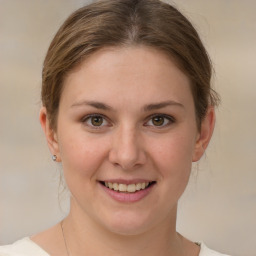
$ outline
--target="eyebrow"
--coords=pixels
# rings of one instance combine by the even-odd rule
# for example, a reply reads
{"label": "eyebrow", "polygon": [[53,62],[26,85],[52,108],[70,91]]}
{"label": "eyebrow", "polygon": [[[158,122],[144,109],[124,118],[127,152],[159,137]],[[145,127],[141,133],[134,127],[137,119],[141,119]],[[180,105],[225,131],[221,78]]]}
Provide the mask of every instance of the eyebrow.
{"label": "eyebrow", "polygon": [[169,100],[171,101],[166,101],[158,103],[153,104],[149,104],[143,107],[143,109],[146,113],[148,111],[157,110],[165,107],[172,106],[176,106],[184,108],[184,104],[183,106],[182,104],[175,101]]}
{"label": "eyebrow", "polygon": [[[146,105],[143,107],[143,111],[147,112],[149,111],[156,110],[170,106],[176,106],[184,108],[184,105],[175,101],[169,100],[171,101],[167,101],[156,103]],[[97,109],[106,110],[106,111],[111,110],[113,111],[114,109],[110,106],[104,103],[95,101],[81,101],[83,102],[78,102],[73,104],[71,107],[77,107],[86,105],[91,106]]]}
{"label": "eyebrow", "polygon": [[77,107],[85,105],[91,106],[97,109],[106,110],[113,110],[113,108],[108,105],[107,104],[95,101],[83,101],[81,102],[75,103],[70,107]]}

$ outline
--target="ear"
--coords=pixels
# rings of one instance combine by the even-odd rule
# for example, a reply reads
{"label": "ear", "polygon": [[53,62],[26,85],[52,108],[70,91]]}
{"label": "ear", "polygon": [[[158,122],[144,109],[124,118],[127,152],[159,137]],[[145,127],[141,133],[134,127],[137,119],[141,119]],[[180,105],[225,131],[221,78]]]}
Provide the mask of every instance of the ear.
{"label": "ear", "polygon": [[45,107],[40,108],[39,118],[41,125],[41,126],[45,134],[47,140],[48,146],[51,152],[51,154],[56,156],[57,157],[56,161],[58,162],[62,162],[61,161],[58,142],[57,138],[57,134],[50,126],[50,124],[47,115],[47,111]]}
{"label": "ear", "polygon": [[195,147],[192,161],[195,162],[197,162],[201,158],[205,151],[209,143],[212,136],[215,124],[215,114],[214,107],[209,107],[206,115],[201,124],[201,129],[199,133],[198,134]]}

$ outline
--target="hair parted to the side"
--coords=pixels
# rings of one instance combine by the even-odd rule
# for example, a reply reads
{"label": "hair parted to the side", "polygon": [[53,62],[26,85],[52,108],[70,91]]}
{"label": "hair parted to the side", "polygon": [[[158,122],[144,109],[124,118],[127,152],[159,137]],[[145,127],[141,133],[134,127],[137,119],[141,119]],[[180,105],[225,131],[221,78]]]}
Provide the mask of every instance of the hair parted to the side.
{"label": "hair parted to the side", "polygon": [[209,106],[215,106],[219,99],[217,94],[211,87],[212,66],[207,53],[196,31],[192,25],[177,9],[170,5],[157,0],[102,0],[83,7],[74,12],[64,23],[59,29],[49,47],[44,63],[42,75],[42,89],[41,93],[42,103],[46,108],[49,121],[52,128],[56,130],[56,121],[58,113],[58,109],[64,80],[67,74],[93,53],[102,48],[110,46],[123,47],[141,45],[152,47],[161,51],[170,56],[176,64],[190,79],[198,126],[199,130],[201,122],[205,116]]}

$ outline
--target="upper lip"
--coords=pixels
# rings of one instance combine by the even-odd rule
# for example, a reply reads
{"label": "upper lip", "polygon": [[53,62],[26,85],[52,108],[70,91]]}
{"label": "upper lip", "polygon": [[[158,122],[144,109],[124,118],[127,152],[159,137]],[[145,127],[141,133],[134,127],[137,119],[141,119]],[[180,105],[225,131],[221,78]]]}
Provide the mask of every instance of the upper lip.
{"label": "upper lip", "polygon": [[132,184],[143,183],[147,183],[154,182],[154,180],[144,179],[133,179],[129,180],[125,179],[108,179],[104,180],[99,180],[102,182],[108,182],[112,183],[125,184],[127,185]]}

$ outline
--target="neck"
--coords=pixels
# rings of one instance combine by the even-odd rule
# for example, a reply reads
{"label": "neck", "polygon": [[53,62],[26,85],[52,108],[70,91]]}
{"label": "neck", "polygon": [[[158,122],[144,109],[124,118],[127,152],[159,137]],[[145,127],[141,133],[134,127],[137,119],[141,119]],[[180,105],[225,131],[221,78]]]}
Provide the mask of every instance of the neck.
{"label": "neck", "polygon": [[142,253],[148,256],[162,255],[160,256],[184,255],[183,239],[176,231],[176,209],[174,215],[165,219],[156,227],[141,233],[134,235],[126,235],[114,233],[101,226],[86,215],[87,214],[81,213],[71,202],[71,209],[70,213],[63,223],[63,229],[65,238],[70,256],[91,255],[97,256],[102,255],[109,256],[118,255],[127,256],[125,255],[141,256]]}

